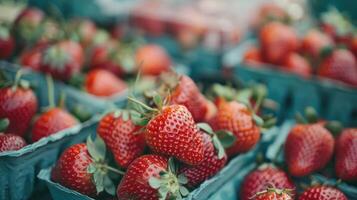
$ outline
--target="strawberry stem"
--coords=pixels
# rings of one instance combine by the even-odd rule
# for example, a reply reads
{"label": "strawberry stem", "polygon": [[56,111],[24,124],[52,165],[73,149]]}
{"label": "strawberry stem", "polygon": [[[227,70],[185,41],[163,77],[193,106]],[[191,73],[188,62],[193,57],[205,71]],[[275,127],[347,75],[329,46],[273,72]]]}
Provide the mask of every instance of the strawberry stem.
{"label": "strawberry stem", "polygon": [[53,80],[51,75],[47,74],[46,77],[47,84],[48,94],[49,108],[53,108],[55,107],[54,94],[54,87]]}
{"label": "strawberry stem", "polygon": [[155,112],[159,110],[150,107],[144,103],[135,99],[131,97],[127,97],[128,99],[128,100],[141,106],[145,109],[149,111]]}
{"label": "strawberry stem", "polygon": [[122,171],[121,171],[107,165],[103,165],[103,167],[110,171],[111,171],[120,175],[124,175],[126,173]]}
{"label": "strawberry stem", "polygon": [[59,100],[58,107],[64,109],[65,107],[66,94],[62,91],[61,91]]}
{"label": "strawberry stem", "polygon": [[17,88],[19,84],[21,77],[23,73],[24,72],[20,69],[21,70],[18,70],[15,76],[14,84],[12,88],[12,89],[14,92]]}

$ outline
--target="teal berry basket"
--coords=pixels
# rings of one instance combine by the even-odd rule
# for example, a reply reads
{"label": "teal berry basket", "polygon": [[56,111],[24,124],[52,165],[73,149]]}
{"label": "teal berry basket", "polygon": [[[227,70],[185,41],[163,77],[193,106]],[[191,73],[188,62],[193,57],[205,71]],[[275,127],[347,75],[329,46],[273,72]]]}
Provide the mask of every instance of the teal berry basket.
{"label": "teal berry basket", "polygon": [[[210,199],[213,200],[235,200],[240,199],[239,196],[241,185],[246,175],[259,166],[254,159],[247,159],[245,163],[241,164],[246,166],[239,171],[227,182],[220,187]],[[295,123],[293,120],[288,120],[283,123],[274,134],[271,135],[270,142],[265,145],[266,149],[263,150],[266,161],[271,161],[275,160],[279,163],[283,162],[283,153],[280,148],[284,143],[287,136],[291,128]],[[349,199],[357,199],[357,187],[344,183],[336,184],[337,180],[336,179],[328,178],[316,173],[311,176],[314,180],[333,186],[337,184],[337,188],[341,190]],[[303,183],[308,184],[310,180],[303,179],[297,180],[294,179],[296,183]]]}
{"label": "teal berry basket", "polygon": [[[272,128],[272,129],[263,134],[261,140],[257,146],[253,149],[247,153],[239,155],[231,160],[218,174],[202,183],[199,187],[192,191],[184,200],[204,200],[211,199],[213,200],[212,196],[215,196],[216,191],[221,189],[220,188],[227,182],[232,178],[245,171],[250,169],[249,163],[251,163],[255,161],[258,152],[264,152],[267,147],[267,144],[271,143],[273,139],[277,133],[278,128]],[[41,170],[39,174],[38,173],[38,178],[45,182],[50,192],[53,199],[56,200],[68,199],[73,200],[94,200],[89,197],[67,188],[57,183],[52,182],[50,177],[52,167],[45,169]],[[89,126],[81,130],[84,132],[88,132],[90,133],[96,130],[92,127]]]}
{"label": "teal berry basket", "polygon": [[[44,138],[17,151],[4,152],[0,153],[0,199],[19,200],[28,199],[32,193],[39,193],[45,189],[45,185],[40,183],[36,177],[37,173],[42,169],[53,165],[56,161],[62,151],[71,145],[82,141],[87,137],[86,133],[79,133],[81,129],[98,121],[98,117],[89,117],[101,113],[106,109],[103,105],[99,105],[78,94],[70,93],[63,89],[63,86],[54,83],[54,90],[56,103],[62,90],[66,97],[65,106],[70,111],[73,109],[78,108],[85,112],[90,119],[76,126],[59,132],[48,137]],[[46,81],[43,75],[31,72],[30,70],[23,69],[22,79],[29,81],[32,86],[37,97],[40,109],[48,106],[47,87]],[[4,62],[0,62],[0,71],[8,78],[12,79],[20,67]]]}
{"label": "teal berry basket", "polygon": [[297,75],[280,71],[268,64],[263,64],[264,66],[257,68],[243,62],[243,54],[250,46],[254,45],[254,40],[247,40],[236,48],[225,55],[224,60],[225,66],[229,66],[226,70],[230,71],[234,75],[244,81],[248,82],[253,80],[257,82],[266,83],[268,90],[269,98],[275,101],[280,105],[276,112],[280,123],[285,119],[293,117],[298,112],[303,112],[306,106],[310,106],[314,107],[322,118],[339,120],[344,124],[348,126],[357,126],[357,89],[338,82],[321,78],[314,76],[309,79],[305,79]]}
{"label": "teal berry basket", "polygon": [[[128,93],[128,90],[124,90],[123,92],[116,94],[110,97],[99,97],[95,96],[73,87],[66,84],[60,81],[55,81],[55,95],[59,96],[62,91],[78,101],[84,104],[91,105],[90,107],[85,109],[93,112],[102,111],[117,107],[121,107],[126,101]],[[36,91],[42,98],[40,99],[47,101],[47,90],[46,77],[42,73],[33,71],[27,68],[23,68],[26,77],[27,77],[31,80],[34,87],[40,87]],[[18,70],[21,69],[21,66],[11,63],[4,61],[0,61],[0,70],[6,70],[13,78]],[[67,101],[71,101],[69,98]]]}
{"label": "teal berry basket", "polygon": [[[292,120],[288,121],[286,121],[282,126],[281,130],[278,136],[279,137],[274,138],[273,142],[270,144],[266,152],[265,157],[269,160],[276,160],[277,163],[283,163],[284,161],[284,153],[281,149],[281,148],[284,144],[287,137],[291,128],[295,125],[295,122]],[[357,187],[355,184],[354,186],[350,184],[344,182],[337,184],[337,179],[323,176],[321,173],[316,173],[312,175],[311,174],[312,179],[328,185],[336,186],[339,189],[350,199],[357,199]],[[302,182],[307,181],[307,183],[311,180],[304,180],[303,178]]]}

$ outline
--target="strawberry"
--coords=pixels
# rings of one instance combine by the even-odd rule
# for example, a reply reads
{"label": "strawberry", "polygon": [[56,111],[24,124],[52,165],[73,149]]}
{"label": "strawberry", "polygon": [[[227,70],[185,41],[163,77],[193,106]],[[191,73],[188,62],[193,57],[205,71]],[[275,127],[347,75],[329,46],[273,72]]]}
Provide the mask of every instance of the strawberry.
{"label": "strawberry", "polygon": [[144,135],[140,133],[141,127],[135,125],[132,121],[128,110],[120,110],[108,114],[101,119],[97,129],[97,133],[99,134],[113,154],[116,161],[118,165],[124,168],[127,168],[131,162],[142,154],[145,148],[145,142]]}
{"label": "strawberry", "polygon": [[[127,98],[132,102],[140,106],[141,110],[137,109],[139,113],[142,113],[139,119],[135,119],[136,123],[141,123],[146,126],[145,129],[145,138],[147,144],[154,152],[169,156],[172,156],[185,163],[191,165],[198,165],[203,161],[204,157],[203,144],[202,137],[195,123],[191,114],[185,106],[179,105],[174,105],[164,106],[161,101],[161,97],[157,95],[154,97],[154,101],[158,108],[152,108],[130,97]],[[144,113],[143,114],[143,108],[148,113]]]}
{"label": "strawberry", "polygon": [[215,130],[227,130],[232,132],[237,139],[234,145],[227,149],[227,155],[230,157],[240,153],[246,152],[255,146],[258,142],[260,138],[260,130],[253,118],[253,113],[249,110],[247,106],[241,103],[235,101],[227,102],[223,99],[218,105],[218,109],[214,121],[214,126]]}
{"label": "strawberry", "polygon": [[243,60],[247,63],[252,64],[255,66],[259,66],[263,61],[261,60],[263,60],[261,56],[260,49],[259,49],[255,47],[252,47],[245,52]]}
{"label": "strawberry", "polygon": [[288,166],[289,173],[294,176],[300,177],[308,175],[321,169],[328,163],[332,156],[334,148],[334,139],[331,133],[320,123],[316,123],[312,124],[300,124],[296,125],[291,129],[289,134],[286,140],[285,147],[285,159]]}
{"label": "strawberry", "polygon": [[265,61],[274,64],[278,64],[290,53],[294,51],[298,48],[298,40],[294,30],[290,27],[281,23],[277,22],[271,22],[263,27],[260,32],[259,37],[260,42],[262,51],[262,55]]}
{"label": "strawberry", "polygon": [[314,186],[312,187],[311,187],[306,190],[300,195],[299,200],[330,200],[334,199],[339,200],[347,200],[347,197],[339,190],[335,188],[328,186]]}
{"label": "strawberry", "polygon": [[262,166],[255,170],[251,172],[245,177],[240,190],[240,199],[243,200],[248,200],[256,194],[261,191],[268,189],[269,187],[273,187],[277,189],[286,189],[294,191],[295,187],[293,183],[285,172],[272,166],[268,165],[262,165]]}
{"label": "strawberry", "polygon": [[[163,108],[161,112],[149,121],[146,129],[145,136],[147,144],[151,147],[153,151],[161,153],[166,155],[173,156],[187,164],[196,165],[202,162],[204,158],[203,145],[202,138],[197,128],[194,123],[192,116],[185,106],[177,105],[172,105]],[[190,138],[189,140],[186,138]]]}
{"label": "strawberry", "polygon": [[92,54],[90,60],[90,68],[95,69],[105,69],[113,73],[118,76],[123,76],[124,72],[124,67],[123,69],[122,62],[123,52],[119,49],[118,45],[112,43],[106,44],[105,43],[100,45],[96,45],[93,49],[91,53]]}
{"label": "strawberry", "polygon": [[19,150],[20,149],[27,145],[25,140],[21,137],[17,135],[8,133],[7,134],[1,133],[0,134],[0,152],[11,151]]}
{"label": "strawberry", "polygon": [[310,77],[312,73],[312,69],[310,65],[307,60],[303,57],[296,53],[292,53],[285,57],[285,58],[283,62],[282,70],[297,74],[301,76],[302,77],[306,78]]}
{"label": "strawberry", "polygon": [[124,91],[127,87],[126,83],[120,79],[115,76],[115,75],[108,71],[99,69],[94,69],[96,70],[91,70],[86,76],[84,86],[86,91],[91,94],[96,96],[103,97],[109,97]]}
{"label": "strawberry", "polygon": [[41,45],[39,46],[35,46],[22,52],[19,59],[19,62],[21,66],[30,68],[31,69],[36,71],[40,71],[41,64],[41,60],[45,46]]}
{"label": "strawberry", "polygon": [[[194,166],[184,165],[179,171],[180,174],[184,174],[188,179],[188,183],[187,183],[189,187],[193,188],[211,177],[219,172],[225,165],[227,161],[227,157],[222,146],[221,150],[215,144],[218,142],[213,142],[214,138],[207,134],[202,132],[203,141],[204,145],[204,160],[198,165]],[[220,154],[219,151],[223,151]]]}
{"label": "strawberry", "polygon": [[305,54],[310,55],[314,58],[316,59],[319,58],[320,55],[323,49],[327,47],[331,47],[334,46],[334,42],[330,36],[324,33],[314,29],[312,29],[306,34],[302,40],[302,44],[301,49]]}
{"label": "strawberry", "polygon": [[169,94],[170,104],[176,104],[183,105],[189,110],[193,117],[196,122],[203,121],[207,112],[207,101],[205,97],[201,93],[194,81],[189,77],[185,75],[181,75],[179,76],[175,74],[165,74],[161,76],[163,80],[163,84],[168,84],[168,86],[171,90],[171,93]]}
{"label": "strawberry", "polygon": [[32,132],[32,141],[35,142],[41,139],[42,138],[49,136],[63,130],[74,126],[78,124],[78,120],[66,111],[60,108],[53,108],[49,109],[40,115],[35,121],[33,125]]}
{"label": "strawberry", "polygon": [[357,86],[357,63],[356,59],[352,53],[348,50],[342,49],[336,49],[328,56],[324,59],[318,68],[318,75],[332,79],[341,81],[354,86]]}
{"label": "strawberry", "polygon": [[41,70],[45,72],[50,74],[56,78],[63,80],[68,80],[75,74],[79,73],[82,67],[84,59],[83,50],[81,46],[77,43],[73,41],[68,40],[64,40],[49,46],[45,51],[42,58],[41,63]]}
{"label": "strawberry", "polygon": [[335,168],[337,176],[343,180],[349,181],[353,181],[357,180],[357,129],[351,129],[345,129],[339,136],[336,141],[336,147]]}
{"label": "strawberry", "polygon": [[33,91],[28,87],[28,83],[24,81],[20,80],[21,72],[20,70],[16,76],[15,83],[11,86],[5,87],[0,89],[0,118],[7,118],[10,123],[8,127],[6,132],[12,133],[20,136],[24,136],[29,127],[32,118],[35,114],[38,108],[38,104],[37,99]]}
{"label": "strawberry", "polygon": [[135,61],[137,66],[139,66],[139,70],[145,75],[158,75],[161,73],[169,70],[171,65],[171,60],[164,49],[157,45],[152,44],[148,44],[137,49],[135,56]]}
{"label": "strawberry", "polygon": [[108,171],[123,174],[123,173],[109,166],[105,162],[105,157],[106,151],[104,142],[98,136],[94,142],[89,137],[87,140],[87,144],[83,143],[73,145],[64,151],[57,162],[51,174],[51,179],[70,189],[72,189],[85,195],[96,197],[100,192],[105,191],[114,196],[115,191],[115,187],[108,175]]}
{"label": "strawberry", "polygon": [[95,24],[91,21],[87,19],[72,19],[69,24],[69,28],[71,31],[72,32],[76,34],[76,35],[79,39],[80,43],[84,49],[90,46],[91,45],[96,34],[97,29]]}
{"label": "strawberry", "polygon": [[43,12],[40,10],[36,8],[32,7],[28,7],[21,11],[21,12],[17,17],[15,20],[14,25],[14,29],[16,37],[16,43],[20,44],[20,46],[28,45],[29,44],[33,43],[38,40],[43,33],[41,28],[40,28],[45,17]]}
{"label": "strawberry", "polygon": [[261,191],[257,193],[251,198],[249,199],[254,200],[293,200],[293,198],[289,195],[289,191],[284,190],[286,189],[267,188],[266,190]]}
{"label": "strawberry", "polygon": [[184,196],[188,194],[188,190],[180,185],[187,183],[187,178],[183,176],[176,177],[175,172],[175,168],[173,164],[170,164],[172,160],[158,155],[145,155],[138,158],[132,162],[128,168],[117,189],[117,197],[122,200],[139,199],[153,200],[160,199],[180,199]]}
{"label": "strawberry", "polygon": [[0,59],[5,59],[9,58],[12,55],[15,48],[15,42],[13,38],[10,34],[8,28],[3,26],[0,23]]}

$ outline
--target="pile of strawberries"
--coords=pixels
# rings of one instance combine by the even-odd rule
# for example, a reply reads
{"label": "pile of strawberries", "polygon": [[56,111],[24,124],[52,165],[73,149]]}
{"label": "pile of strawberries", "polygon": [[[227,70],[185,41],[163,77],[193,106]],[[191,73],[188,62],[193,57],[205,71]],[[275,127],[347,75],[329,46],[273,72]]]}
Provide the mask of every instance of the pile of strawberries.
{"label": "pile of strawberries", "polygon": [[[255,147],[259,141],[262,130],[270,127],[274,123],[274,119],[268,117],[263,119],[256,114],[263,99],[266,94],[264,88],[258,87],[238,91],[218,85],[213,86],[212,90],[215,94],[214,103],[206,98],[200,91],[196,85],[188,76],[171,73],[160,76],[157,80],[157,86],[155,90],[145,92],[143,101],[133,97],[128,97],[129,102],[126,109],[115,110],[102,117],[97,128],[97,135],[94,141],[89,137],[86,143],[76,144],[64,151],[51,173],[52,180],[64,186],[94,198],[111,198],[115,196],[119,199],[181,199],[203,182],[218,173],[226,164],[229,158],[248,151]],[[108,151],[112,155],[113,159],[108,158]]]}
{"label": "pile of strawberries", "polygon": [[323,15],[319,28],[312,28],[306,32],[302,38],[299,38],[297,31],[293,27],[286,24],[285,15],[281,14],[281,10],[276,11],[275,7],[269,9],[264,7],[264,16],[275,20],[267,20],[258,31],[259,39],[259,47],[255,46],[247,50],[244,55],[244,61],[258,67],[267,66],[262,63],[271,64],[271,68],[277,68],[289,72],[297,74],[305,78],[309,78],[314,74],[318,76],[339,81],[352,86],[357,86],[357,35],[354,33],[355,27],[337,11],[333,9]]}
{"label": "pile of strawberries", "polygon": [[0,59],[11,59],[17,61],[20,65],[45,73],[50,74],[56,79],[64,81],[98,97],[108,97],[121,92],[128,88],[127,83],[122,79],[134,74],[140,70],[143,75],[157,75],[164,71],[168,71],[171,66],[171,59],[163,48],[152,44],[146,44],[139,38],[127,39],[123,39],[123,35],[127,33],[124,30],[114,27],[112,33],[95,25],[92,21],[85,19],[73,19],[65,22],[59,17],[46,17],[43,12],[35,8],[25,8],[10,25],[6,24],[0,24],[1,33],[0,42]]}
{"label": "pile of strawberries", "polygon": [[21,71],[19,71],[14,81],[10,81],[0,80],[0,152],[13,151],[18,150],[26,146],[28,142],[36,142],[43,138],[47,137],[60,131],[74,126],[79,124],[79,120],[67,111],[66,110],[63,105],[56,106],[54,102],[53,85],[52,80],[49,80],[49,100],[50,104],[48,107],[42,108],[40,113],[37,113],[39,110],[38,100],[35,94],[31,88],[29,82],[21,79]]}
{"label": "pile of strawberries", "polygon": [[[303,178],[318,172],[330,178],[335,176],[341,181],[353,184],[357,179],[357,129],[353,128],[342,129],[339,123],[335,121],[329,122],[317,119],[316,114],[312,108],[306,108],[306,118],[300,118],[300,123],[292,127],[287,137],[283,148],[285,157],[285,162],[281,163],[274,161],[276,165],[266,162],[248,174],[245,178],[240,189],[240,197],[242,200],[255,199],[269,199],[274,196],[277,199],[285,200],[289,199],[310,200],[328,200],[332,199],[347,200],[348,198],[334,185],[328,185],[316,182],[308,186],[300,184]],[[334,162],[334,170],[330,169],[326,165],[333,166]],[[293,182],[289,175],[295,178]]]}

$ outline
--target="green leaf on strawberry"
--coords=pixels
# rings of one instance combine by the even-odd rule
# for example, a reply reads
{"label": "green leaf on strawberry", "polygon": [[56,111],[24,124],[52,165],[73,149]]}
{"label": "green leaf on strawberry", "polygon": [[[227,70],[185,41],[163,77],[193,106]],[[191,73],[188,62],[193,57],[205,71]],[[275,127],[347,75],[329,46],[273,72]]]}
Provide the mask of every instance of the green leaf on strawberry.
{"label": "green leaf on strawberry", "polygon": [[102,161],[105,159],[106,149],[104,141],[97,135],[95,140],[94,143],[90,135],[87,139],[87,141],[88,151],[91,156],[94,160],[98,162],[98,161]]}

